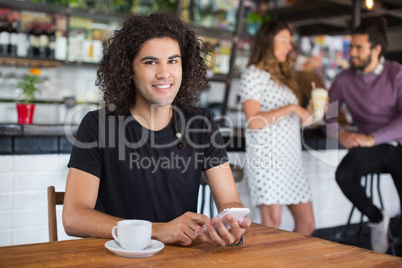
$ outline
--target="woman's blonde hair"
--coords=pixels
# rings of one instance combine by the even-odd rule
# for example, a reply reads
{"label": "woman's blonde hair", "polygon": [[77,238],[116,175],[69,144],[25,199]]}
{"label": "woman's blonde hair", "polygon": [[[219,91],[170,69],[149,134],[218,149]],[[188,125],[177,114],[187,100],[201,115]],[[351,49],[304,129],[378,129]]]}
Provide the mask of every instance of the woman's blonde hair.
{"label": "woman's blonde hair", "polygon": [[299,89],[299,86],[296,80],[296,73],[293,67],[293,63],[289,56],[287,58],[285,62],[279,62],[274,55],[274,38],[281,30],[287,30],[291,33],[292,32],[289,26],[285,22],[277,21],[268,21],[263,24],[256,35],[250,57],[247,66],[255,65],[270,73],[273,80],[290,88],[294,92],[300,104],[301,100],[301,93]]}

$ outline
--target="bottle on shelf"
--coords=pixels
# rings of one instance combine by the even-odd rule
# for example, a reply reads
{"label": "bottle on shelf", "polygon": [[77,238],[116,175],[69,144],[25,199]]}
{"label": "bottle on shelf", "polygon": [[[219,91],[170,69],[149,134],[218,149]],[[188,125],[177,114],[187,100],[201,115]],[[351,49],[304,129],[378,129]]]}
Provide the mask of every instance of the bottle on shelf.
{"label": "bottle on shelf", "polygon": [[83,42],[83,51],[84,49],[83,57],[83,61],[88,62],[93,62],[94,58],[94,50],[92,32],[90,31],[88,31],[86,39]]}
{"label": "bottle on shelf", "polygon": [[28,55],[29,41],[26,33],[20,32],[17,35],[18,42],[17,45],[17,56],[20,57],[27,57]]}
{"label": "bottle on shelf", "polygon": [[77,47],[79,48],[77,52],[77,62],[82,62],[84,58],[84,51],[82,49],[84,46],[84,42],[86,37],[85,36],[84,32],[82,30],[78,30],[75,38],[76,44]]}
{"label": "bottle on shelf", "polygon": [[35,22],[31,22],[30,25],[28,34],[29,44],[28,53],[28,57],[32,57],[30,58],[36,57],[38,51],[39,45],[39,36],[35,33],[37,32],[36,29],[37,28]]}
{"label": "bottle on shelf", "polygon": [[9,55],[8,54],[9,37],[10,35],[8,31],[8,21],[3,18],[0,22],[0,55],[5,56]]}
{"label": "bottle on shelf", "polygon": [[50,28],[49,35],[48,55],[49,60],[50,59],[54,59],[55,57],[56,38],[56,27],[55,23],[52,23]]}
{"label": "bottle on shelf", "polygon": [[103,45],[101,33],[99,30],[94,30],[93,33],[93,62],[96,63],[101,61],[103,50]]}
{"label": "bottle on shelf", "polygon": [[67,58],[67,50],[68,48],[67,43],[68,45],[67,39],[62,33],[61,31],[56,31],[55,36],[56,37],[55,42],[55,59],[58,60],[66,60]]}
{"label": "bottle on shelf", "polygon": [[18,35],[17,20],[13,20],[9,25],[10,30],[9,31],[10,34],[9,39],[9,48],[8,46],[9,55],[14,57],[17,56],[18,39]]}
{"label": "bottle on shelf", "polygon": [[76,62],[80,63],[83,61],[84,57],[83,47],[84,45],[85,35],[81,29],[77,29],[79,30],[71,31],[69,36],[68,55],[68,60],[71,62]]}
{"label": "bottle on shelf", "polygon": [[49,42],[48,27],[46,23],[42,23],[39,28],[39,57],[42,58],[47,58],[48,52]]}
{"label": "bottle on shelf", "polygon": [[71,31],[70,30],[69,35],[67,48],[68,50],[68,61],[73,62],[77,61],[77,55],[79,47],[78,45],[77,47],[77,43],[75,40],[75,32]]}

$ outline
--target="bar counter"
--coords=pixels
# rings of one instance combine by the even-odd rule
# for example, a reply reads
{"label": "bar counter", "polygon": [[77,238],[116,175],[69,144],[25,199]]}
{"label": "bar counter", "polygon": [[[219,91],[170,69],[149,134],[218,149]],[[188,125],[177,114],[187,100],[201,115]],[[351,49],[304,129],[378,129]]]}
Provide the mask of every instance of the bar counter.
{"label": "bar counter", "polygon": [[[72,145],[66,136],[65,131],[65,125],[40,125],[34,124],[30,125],[8,124],[0,124],[0,155],[7,155],[52,154],[70,154],[71,152]],[[77,125],[68,126],[69,131],[74,135],[78,128]]]}
{"label": "bar counter", "polygon": [[[0,124],[0,155],[43,154],[70,154],[72,145],[66,135],[66,128],[71,141],[71,135],[75,134],[79,125],[42,125],[36,124],[30,125],[8,124]],[[342,148],[335,139],[330,138],[318,127],[309,127],[302,130],[303,149],[310,148],[315,150],[330,149],[331,145],[335,149]],[[227,151],[238,152],[245,151],[245,143],[244,130],[239,128],[235,129],[222,128],[222,134],[227,145]]]}

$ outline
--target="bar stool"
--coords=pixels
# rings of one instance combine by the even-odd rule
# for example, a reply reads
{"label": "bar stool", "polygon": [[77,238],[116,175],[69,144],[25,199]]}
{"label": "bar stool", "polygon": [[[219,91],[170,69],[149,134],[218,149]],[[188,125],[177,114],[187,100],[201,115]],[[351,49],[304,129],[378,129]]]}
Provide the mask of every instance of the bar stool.
{"label": "bar stool", "polygon": [[[208,185],[208,183],[205,175],[204,172],[202,172],[200,184],[201,186],[201,198],[200,213],[203,214],[204,212],[206,196],[206,189]],[[210,193],[209,204],[209,211],[210,217],[212,220],[214,213],[213,214],[214,209],[214,202],[213,198],[212,193]]]}
{"label": "bar stool", "polygon": [[[376,180],[378,197],[381,209],[385,210],[381,194],[380,185],[380,177],[381,173],[370,173],[363,177],[362,181],[362,185],[367,195],[372,202],[373,198],[374,181]],[[357,236],[360,241],[362,232],[364,220],[364,215],[365,214],[361,213],[360,220],[357,231],[353,233],[349,232],[348,231],[352,225],[351,220],[354,212],[357,208],[353,205],[346,224],[342,231],[339,231],[335,236],[337,240],[341,242],[343,241],[347,241],[345,238],[348,236]],[[393,236],[389,226],[388,231],[389,247],[391,250],[392,255],[396,255],[396,248],[395,250],[396,245],[400,244],[396,237]],[[366,192],[369,186],[369,193]]]}

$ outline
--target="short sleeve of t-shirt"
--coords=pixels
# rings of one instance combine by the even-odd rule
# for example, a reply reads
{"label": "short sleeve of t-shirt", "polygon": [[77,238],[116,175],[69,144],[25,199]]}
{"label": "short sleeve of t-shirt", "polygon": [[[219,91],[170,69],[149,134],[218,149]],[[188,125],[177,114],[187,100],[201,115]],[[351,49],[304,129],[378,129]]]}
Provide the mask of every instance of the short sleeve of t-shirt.
{"label": "short sleeve of t-shirt", "polygon": [[241,76],[240,87],[239,91],[240,97],[242,103],[249,99],[260,101],[263,92],[263,88],[261,86],[261,70],[260,70],[256,67],[252,65],[252,66],[248,67],[245,71]]}
{"label": "short sleeve of t-shirt", "polygon": [[206,132],[205,144],[207,145],[204,150],[204,164],[203,169],[204,171],[216,166],[218,166],[224,163],[228,162],[228,157],[226,151],[226,146],[217,124],[208,110],[205,110],[205,115],[207,126],[207,130],[210,124],[211,131]]}
{"label": "short sleeve of t-shirt", "polygon": [[97,111],[89,112],[83,119],[80,125],[76,134],[74,144],[68,165],[69,168],[73,167],[78,169],[89,173],[99,178],[101,177],[103,168],[103,160],[102,153],[101,149],[99,145],[99,114],[102,110]]}

